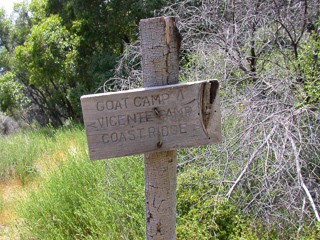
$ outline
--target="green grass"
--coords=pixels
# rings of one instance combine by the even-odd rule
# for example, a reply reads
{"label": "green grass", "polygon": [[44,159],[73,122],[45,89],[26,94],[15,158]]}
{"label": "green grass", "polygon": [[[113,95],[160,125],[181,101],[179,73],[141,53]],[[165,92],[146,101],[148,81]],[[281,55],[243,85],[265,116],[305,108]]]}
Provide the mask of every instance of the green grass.
{"label": "green grass", "polygon": [[20,215],[25,219],[24,223],[26,227],[24,235],[27,238],[32,237],[38,239],[73,239],[76,237],[83,239],[137,239],[142,238],[144,230],[144,224],[143,165],[141,159],[137,158],[126,158],[108,161],[107,168],[104,161],[100,161],[90,162],[86,153],[79,150],[76,155],[71,155],[67,156],[68,160],[60,164],[53,173],[49,173],[44,177],[48,180],[44,182],[35,190],[30,191],[27,197],[21,201]]}
{"label": "green grass", "polygon": [[24,133],[16,134],[5,137],[0,138],[0,173],[2,180],[7,179],[15,175],[24,183],[29,179],[33,178],[36,172],[36,166],[34,166],[35,160],[48,148],[47,144],[48,142],[47,140],[48,136],[40,132],[26,132]]}
{"label": "green grass", "polygon": [[[2,173],[2,182],[9,182],[13,178],[19,178],[25,188],[16,194],[17,199],[14,204],[10,201],[10,205],[17,205],[14,209],[18,218],[23,220],[19,225],[19,231],[22,239],[72,239],[76,238],[91,239],[143,239],[144,231],[144,189],[143,162],[141,156],[127,158],[113,159],[106,161],[89,161],[85,132],[82,126],[76,125],[60,128],[61,129],[45,128],[35,132],[28,131],[1,139]],[[8,203],[4,202],[1,195],[0,200],[1,211],[7,211]],[[11,172],[6,171],[10,166]],[[34,168],[34,171],[27,171]]]}
{"label": "green grass", "polygon": [[40,165],[50,161],[49,156],[51,159],[53,154],[60,154],[58,153],[68,151],[68,148],[72,147],[73,141],[78,143],[81,142],[83,148],[85,148],[85,139],[83,127],[80,125],[71,124],[71,125],[57,129],[50,127],[43,128],[35,131],[28,130],[4,137],[0,137],[0,175],[2,181],[14,177],[18,177],[21,182],[25,184],[39,174]]}

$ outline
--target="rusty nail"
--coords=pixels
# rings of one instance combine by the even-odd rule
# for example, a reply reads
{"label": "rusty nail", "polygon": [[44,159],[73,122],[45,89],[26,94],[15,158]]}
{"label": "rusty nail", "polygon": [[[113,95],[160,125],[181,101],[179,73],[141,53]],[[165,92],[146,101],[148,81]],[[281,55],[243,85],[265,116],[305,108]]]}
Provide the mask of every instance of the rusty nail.
{"label": "rusty nail", "polygon": [[160,112],[159,112],[157,108],[154,108],[154,110],[156,114],[159,118],[162,118],[162,116]]}

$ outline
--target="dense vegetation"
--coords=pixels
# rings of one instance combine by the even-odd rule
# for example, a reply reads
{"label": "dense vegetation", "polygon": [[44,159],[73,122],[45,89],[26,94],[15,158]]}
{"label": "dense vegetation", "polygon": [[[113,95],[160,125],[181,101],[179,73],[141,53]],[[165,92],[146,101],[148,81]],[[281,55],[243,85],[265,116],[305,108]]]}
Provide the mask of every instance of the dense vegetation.
{"label": "dense vegetation", "polygon": [[[0,236],[7,237],[14,240],[16,235],[23,239],[144,239],[144,190],[143,161],[142,156],[129,157],[104,161],[90,161],[87,151],[85,131],[81,125],[71,125],[58,129],[48,127],[35,131],[27,131],[0,139],[0,146],[8,150],[0,152],[1,159],[6,159],[5,165],[1,165],[0,173],[2,178],[0,205],[0,216],[5,215],[7,211],[17,215],[10,223],[8,219],[3,223],[10,227],[10,231],[0,231]],[[270,228],[262,221],[258,221],[241,212],[239,207],[223,197],[217,195],[220,186],[212,181],[218,177],[216,169],[204,169],[192,164],[181,169],[178,178],[177,201],[177,239],[245,239],[288,239],[279,235],[275,228]],[[10,178],[18,178],[25,185],[21,189],[10,194],[10,199],[5,200],[5,196],[2,191],[4,184]],[[295,231],[290,235],[296,239],[316,239],[319,232],[316,226],[310,228],[305,226],[299,232]],[[185,152],[179,152],[179,164],[185,160]],[[199,151],[194,155],[200,157],[203,151]]]}
{"label": "dense vegetation", "polygon": [[[28,187],[33,183],[37,186],[25,194],[15,212],[23,219],[18,225],[23,238],[49,238],[143,239],[143,190],[142,161],[140,157],[126,158],[105,162],[90,162],[87,155],[83,130],[80,126],[57,128],[72,119],[78,121],[81,117],[79,98],[82,94],[117,89],[125,89],[141,85],[141,75],[138,25],[139,19],[159,15],[175,15],[179,21],[178,26],[184,38],[181,46],[180,81],[193,81],[216,78],[220,81],[223,141],[220,145],[180,150],[179,155],[179,169],[177,237],[181,239],[319,239],[320,175],[320,127],[319,101],[320,96],[319,65],[320,40],[319,36],[320,4],[315,0],[243,0],[214,0],[148,1],[138,0],[84,1],[32,0],[28,6],[25,2],[15,5],[15,16],[10,18],[0,9],[0,111],[32,126],[50,126],[39,131],[1,138],[0,152],[1,160],[0,170],[3,183],[15,177]],[[49,158],[48,168],[43,167],[37,160]],[[1,203],[2,211],[7,206]]]}

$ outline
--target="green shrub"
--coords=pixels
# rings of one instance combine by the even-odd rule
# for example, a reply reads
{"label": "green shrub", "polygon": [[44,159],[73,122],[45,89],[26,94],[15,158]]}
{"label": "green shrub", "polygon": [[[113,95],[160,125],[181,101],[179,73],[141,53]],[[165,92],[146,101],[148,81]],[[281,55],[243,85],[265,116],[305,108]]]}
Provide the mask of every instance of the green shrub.
{"label": "green shrub", "polygon": [[198,168],[194,168],[181,174],[178,179],[177,200],[178,221],[177,222],[177,235],[178,239],[230,239],[230,236],[238,230],[243,221],[240,212],[235,206],[231,204],[224,198],[217,195],[219,186],[212,183],[212,180],[215,179],[215,173],[210,170],[202,170]]}
{"label": "green shrub", "polygon": [[281,232],[277,227],[277,222],[267,226],[263,219],[255,219],[249,215],[242,213],[241,209],[234,203],[227,200],[224,196],[219,194],[223,192],[220,183],[217,181],[218,177],[215,170],[210,169],[200,168],[195,165],[190,167],[184,172],[178,175],[177,202],[177,239],[195,239],[242,240],[271,240],[294,239],[300,239],[313,240],[320,239],[320,229],[319,224],[316,226],[306,226],[300,229],[290,230],[291,234],[282,235],[286,232],[290,232],[288,229]]}

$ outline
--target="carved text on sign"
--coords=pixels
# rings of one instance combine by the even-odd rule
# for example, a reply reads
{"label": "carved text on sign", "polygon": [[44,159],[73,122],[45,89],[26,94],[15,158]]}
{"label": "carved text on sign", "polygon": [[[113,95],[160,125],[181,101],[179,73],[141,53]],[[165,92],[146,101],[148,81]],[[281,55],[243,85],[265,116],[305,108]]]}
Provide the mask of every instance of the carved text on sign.
{"label": "carved text on sign", "polygon": [[221,140],[220,109],[219,104],[218,83],[216,80],[199,82],[130,90],[118,92],[88,95],[82,97],[81,100],[90,156],[92,160],[117,157],[150,152],[162,151],[219,142]]}

